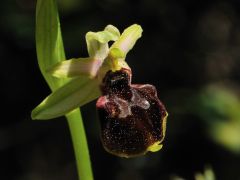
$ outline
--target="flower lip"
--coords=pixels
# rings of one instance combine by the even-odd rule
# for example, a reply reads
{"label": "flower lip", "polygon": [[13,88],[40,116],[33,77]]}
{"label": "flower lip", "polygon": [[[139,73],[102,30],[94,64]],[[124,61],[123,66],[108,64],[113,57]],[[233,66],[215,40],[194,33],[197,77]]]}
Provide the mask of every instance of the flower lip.
{"label": "flower lip", "polygon": [[142,85],[131,84],[131,71],[122,68],[121,70],[113,72],[109,71],[104,78],[101,87],[103,94],[97,101],[97,107],[101,124],[101,137],[104,148],[109,152],[120,157],[133,157],[145,154],[146,152],[150,151],[154,152],[161,149],[163,140],[165,136],[166,122],[167,113],[165,108],[157,96],[156,88],[153,86],[148,84]]}
{"label": "flower lip", "polygon": [[132,76],[132,73],[130,69],[122,68],[121,70],[113,72],[114,71],[108,71],[103,79],[101,86],[101,88],[103,95],[110,94],[114,94],[121,91],[129,91],[130,89],[131,80]]}

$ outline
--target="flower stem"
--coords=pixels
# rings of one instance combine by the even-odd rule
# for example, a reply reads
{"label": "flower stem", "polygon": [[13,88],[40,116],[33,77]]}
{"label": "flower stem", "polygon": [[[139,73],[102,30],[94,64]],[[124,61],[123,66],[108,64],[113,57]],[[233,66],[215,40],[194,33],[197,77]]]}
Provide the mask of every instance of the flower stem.
{"label": "flower stem", "polygon": [[86,137],[83,123],[81,113],[80,115],[79,109],[75,109],[75,110],[70,113],[69,113],[66,115],[68,122],[72,139],[75,155],[77,166],[77,168],[79,179],[84,180],[93,180],[93,175],[91,167],[91,163],[89,154],[87,141]]}

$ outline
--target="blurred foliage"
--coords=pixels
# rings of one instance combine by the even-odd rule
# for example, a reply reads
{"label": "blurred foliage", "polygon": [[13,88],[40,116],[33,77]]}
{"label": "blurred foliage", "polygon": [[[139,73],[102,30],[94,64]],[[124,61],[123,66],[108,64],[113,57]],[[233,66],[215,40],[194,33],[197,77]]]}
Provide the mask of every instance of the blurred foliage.
{"label": "blurred foliage", "polygon": [[[206,167],[204,170],[204,172],[202,173],[199,172],[195,174],[195,178],[193,179],[198,180],[214,180],[216,179],[213,171],[210,167]],[[171,180],[184,180],[186,179],[177,176],[173,176],[172,175]]]}
{"label": "blurred foliage", "polygon": [[215,176],[213,170],[211,168],[207,167],[207,169],[206,167],[203,173],[199,173],[195,174],[195,180],[215,180]]}
{"label": "blurred foliage", "polygon": [[226,86],[212,85],[212,86],[205,88],[202,92],[200,96],[200,105],[199,109],[201,109],[199,115],[206,121],[208,128],[208,132],[211,138],[218,143],[222,145],[233,152],[240,153],[240,103],[239,92],[237,88],[231,89],[230,86],[224,85]]}

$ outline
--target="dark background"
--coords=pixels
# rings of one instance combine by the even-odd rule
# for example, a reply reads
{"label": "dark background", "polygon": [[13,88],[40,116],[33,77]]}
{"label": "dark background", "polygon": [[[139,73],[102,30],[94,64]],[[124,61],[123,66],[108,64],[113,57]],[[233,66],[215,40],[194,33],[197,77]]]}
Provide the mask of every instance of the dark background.
{"label": "dark background", "polygon": [[[59,5],[63,36],[67,58],[87,56],[85,38],[85,32],[102,30],[107,24],[113,24],[121,30],[134,23],[140,24],[144,31],[142,37],[128,55],[126,60],[133,70],[133,83],[148,83],[156,86],[160,98],[164,103],[169,113],[166,138],[162,150],[156,153],[149,153],[145,156],[132,159],[124,159],[113,156],[104,151],[99,138],[99,123],[96,115],[95,102],[85,105],[82,110],[90,151],[94,175],[96,180],[104,179],[108,180],[136,180],[159,179],[164,180],[181,178],[188,179],[194,179],[195,173],[204,171],[205,166],[210,166],[218,180],[240,180],[240,92],[239,88],[240,72],[240,0],[213,1],[203,0],[190,1],[162,0],[59,0]],[[67,123],[64,118],[47,121],[31,121],[30,112],[50,91],[39,71],[37,63],[34,34],[35,28],[35,0],[6,0],[0,2],[0,73],[1,89],[0,154],[0,180],[77,180],[77,175],[71,141]]]}

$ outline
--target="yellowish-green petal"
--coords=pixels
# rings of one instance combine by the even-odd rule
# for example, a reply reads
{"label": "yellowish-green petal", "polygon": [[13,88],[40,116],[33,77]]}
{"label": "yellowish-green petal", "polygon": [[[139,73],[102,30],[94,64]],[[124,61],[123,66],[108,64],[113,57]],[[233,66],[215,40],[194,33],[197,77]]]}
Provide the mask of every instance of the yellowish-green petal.
{"label": "yellowish-green petal", "polygon": [[108,42],[111,41],[115,41],[119,38],[120,34],[117,28],[111,25],[108,25],[105,29],[104,31],[94,32],[88,32],[86,35],[87,48],[88,50],[89,56],[95,59],[98,59],[103,60],[108,56],[109,50]]}
{"label": "yellowish-green petal", "polygon": [[119,39],[111,46],[111,50],[112,49],[116,48],[123,52],[121,53],[125,55],[124,56],[132,49],[136,42],[141,36],[143,31],[140,25],[135,24],[133,25],[132,25],[126,29],[124,31],[121,35]]}
{"label": "yellowish-green petal", "polygon": [[110,33],[115,37],[113,37],[114,39],[112,40],[116,41],[120,36],[120,32],[119,31],[115,26],[111,25],[107,25],[104,30],[105,31],[109,32]]}

